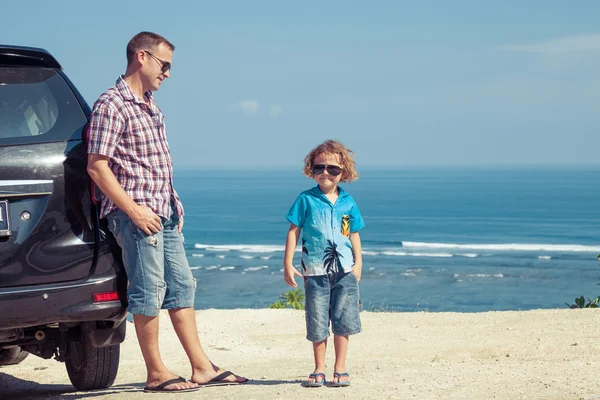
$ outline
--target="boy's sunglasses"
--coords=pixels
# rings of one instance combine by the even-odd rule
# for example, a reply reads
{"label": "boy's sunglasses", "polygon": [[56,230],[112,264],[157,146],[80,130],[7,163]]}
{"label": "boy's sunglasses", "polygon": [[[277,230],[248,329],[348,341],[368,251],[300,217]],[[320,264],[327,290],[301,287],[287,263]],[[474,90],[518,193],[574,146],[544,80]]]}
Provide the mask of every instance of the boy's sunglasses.
{"label": "boy's sunglasses", "polygon": [[333,165],[315,164],[312,168],[312,172],[314,175],[318,175],[322,174],[326,169],[328,173],[328,174],[332,176],[337,176],[341,174],[342,170],[343,169],[339,166]]}
{"label": "boy's sunglasses", "polygon": [[170,62],[164,61],[155,56],[148,51],[146,50],[144,50],[147,54],[156,60],[161,66],[161,72],[164,73],[165,73],[171,69],[172,65]]}

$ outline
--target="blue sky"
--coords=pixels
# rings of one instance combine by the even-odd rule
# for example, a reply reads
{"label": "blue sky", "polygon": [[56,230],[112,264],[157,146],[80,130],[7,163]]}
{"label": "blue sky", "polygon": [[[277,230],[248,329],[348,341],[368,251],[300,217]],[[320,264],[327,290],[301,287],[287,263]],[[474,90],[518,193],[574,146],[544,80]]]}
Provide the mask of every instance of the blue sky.
{"label": "blue sky", "polygon": [[58,2],[37,1],[9,2],[3,5],[0,43],[47,48],[55,56],[90,104],[125,71],[125,46],[132,36],[142,30],[155,31],[175,43],[172,76],[156,94],[167,121],[167,131],[176,167],[299,166],[308,150],[327,138],[339,139],[355,152],[358,166],[392,165],[597,164],[600,145],[600,2],[592,0],[572,2],[548,0],[512,1],[308,1],[298,2],[276,1],[116,1],[90,2],[66,0]]}

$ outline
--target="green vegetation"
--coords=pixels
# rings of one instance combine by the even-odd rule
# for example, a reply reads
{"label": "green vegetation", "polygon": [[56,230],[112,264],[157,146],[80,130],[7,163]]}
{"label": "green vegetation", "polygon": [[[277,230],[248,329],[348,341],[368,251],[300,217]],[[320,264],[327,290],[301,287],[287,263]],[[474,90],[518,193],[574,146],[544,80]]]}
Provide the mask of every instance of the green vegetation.
{"label": "green vegetation", "polygon": [[304,299],[305,297],[301,289],[297,289],[288,291],[280,295],[280,299],[268,306],[272,309],[292,308],[298,310],[304,310]]}
{"label": "green vegetation", "polygon": [[[583,297],[585,296],[580,296],[579,298],[575,298],[575,303],[570,305],[566,303],[568,307],[572,309],[583,308],[598,308],[598,305],[600,301],[600,296],[593,299],[587,298],[587,304],[586,302],[586,298]],[[596,259],[600,260],[600,254],[598,254]]]}
{"label": "green vegetation", "polygon": [[600,300],[600,296],[592,300],[589,298],[587,298],[587,305],[584,296],[582,296],[578,298],[575,298],[575,304],[568,305],[570,304],[566,303],[571,309],[577,308],[598,308],[598,304]]}

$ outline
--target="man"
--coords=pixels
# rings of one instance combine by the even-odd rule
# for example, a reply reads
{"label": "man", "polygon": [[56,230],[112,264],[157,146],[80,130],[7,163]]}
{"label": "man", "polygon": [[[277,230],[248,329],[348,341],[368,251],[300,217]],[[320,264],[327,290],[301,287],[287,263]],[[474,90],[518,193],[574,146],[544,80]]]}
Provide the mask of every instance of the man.
{"label": "man", "polygon": [[[100,218],[107,217],[109,227],[123,251],[123,261],[129,280],[128,293],[129,311],[133,314],[136,331],[147,370],[146,391],[192,391],[203,385],[244,383],[248,380],[214,366],[203,350],[198,337],[194,309],[195,282],[186,259],[181,232],[183,225],[183,208],[172,182],[173,173],[172,162],[165,132],[164,118],[152,95],[170,74],[174,46],[162,36],[149,32],[141,32],[131,39],[127,47],[127,69],[124,75],[95,102],[91,118],[88,141],[88,172],[103,193]],[[161,359],[158,344],[159,311],[167,308],[175,330],[192,366],[191,382],[170,372]]]}

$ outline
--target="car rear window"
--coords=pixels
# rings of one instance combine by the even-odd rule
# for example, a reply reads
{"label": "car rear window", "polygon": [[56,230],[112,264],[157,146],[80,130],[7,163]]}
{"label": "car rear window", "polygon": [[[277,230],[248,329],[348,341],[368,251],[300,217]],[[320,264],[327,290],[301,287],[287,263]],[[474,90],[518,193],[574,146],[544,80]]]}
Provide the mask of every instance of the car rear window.
{"label": "car rear window", "polygon": [[68,85],[61,75],[54,70],[37,67],[7,67],[0,66],[0,144],[32,143],[71,139],[75,135],[80,135],[83,127],[87,121],[79,103]]}

